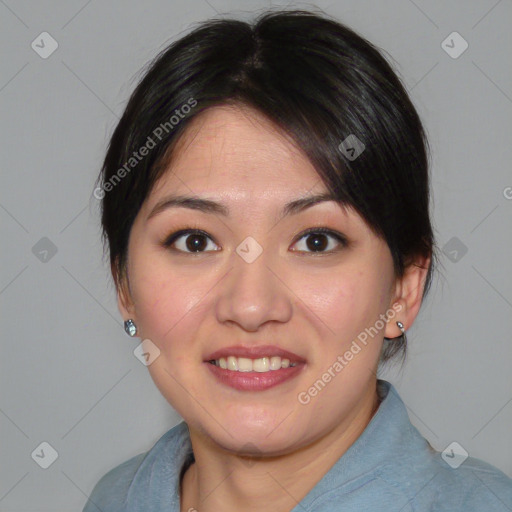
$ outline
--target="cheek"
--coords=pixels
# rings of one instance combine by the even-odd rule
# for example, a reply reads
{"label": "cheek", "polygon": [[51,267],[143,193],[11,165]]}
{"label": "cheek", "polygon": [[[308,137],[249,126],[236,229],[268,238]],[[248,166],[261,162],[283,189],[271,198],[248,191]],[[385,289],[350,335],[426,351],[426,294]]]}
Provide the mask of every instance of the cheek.
{"label": "cheek", "polygon": [[[133,293],[137,300],[137,318],[141,328],[141,336],[148,338],[159,348],[160,354],[148,368],[152,378],[164,397],[182,414],[186,414],[190,396],[201,396],[200,383],[194,379],[200,357],[195,343],[199,327],[207,308],[212,306],[208,304],[208,291],[212,286],[208,279],[198,277],[198,273],[170,269],[168,264],[160,258],[146,258],[144,266],[139,266],[134,275]],[[187,393],[183,393],[183,388],[187,389]]]}
{"label": "cheek", "polygon": [[322,283],[316,282],[314,287],[307,287],[304,292],[309,298],[309,305],[323,322],[328,336],[336,338],[338,342],[344,345],[349,344],[361,332],[375,323],[381,313],[386,310],[388,297],[388,281],[383,279],[384,273],[380,274],[367,269],[348,267],[336,272],[324,279]]}
{"label": "cheek", "polygon": [[180,354],[179,345],[189,345],[195,317],[201,312],[201,305],[209,288],[207,280],[197,278],[197,272],[193,275],[185,271],[181,272],[171,271],[161,258],[147,258],[144,265],[133,272],[133,293],[136,298],[137,317],[143,336],[151,339],[161,350],[166,351],[172,344],[174,357]]}

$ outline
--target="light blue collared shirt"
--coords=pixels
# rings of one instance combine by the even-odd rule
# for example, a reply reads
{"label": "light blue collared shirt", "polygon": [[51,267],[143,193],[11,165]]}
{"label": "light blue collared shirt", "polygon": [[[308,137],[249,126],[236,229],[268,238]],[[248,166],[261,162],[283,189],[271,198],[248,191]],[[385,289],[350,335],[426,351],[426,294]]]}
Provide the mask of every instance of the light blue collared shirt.
{"label": "light blue collared shirt", "polygon": [[[377,411],[360,436],[291,512],[460,512],[512,512],[512,480],[497,468],[476,458],[467,457],[457,469],[444,460],[410,422],[405,406],[392,383],[378,379],[378,390],[382,400]],[[83,512],[180,512],[179,491],[181,468],[193,460],[193,456],[187,423],[181,422],[164,434],[148,452],[137,455],[109,471],[96,484]],[[455,457],[455,452],[449,451],[445,460]]]}

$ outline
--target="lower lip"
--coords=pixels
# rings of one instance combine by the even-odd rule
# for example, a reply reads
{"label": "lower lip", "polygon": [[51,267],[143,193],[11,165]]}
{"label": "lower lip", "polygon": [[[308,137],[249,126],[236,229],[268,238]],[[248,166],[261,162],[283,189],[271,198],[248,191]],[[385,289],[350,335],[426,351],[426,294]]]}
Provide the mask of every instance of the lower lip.
{"label": "lower lip", "polygon": [[223,369],[206,361],[206,364],[209,369],[220,382],[235,389],[245,391],[262,391],[274,387],[287,381],[298,375],[302,370],[305,364],[297,364],[297,366],[284,368],[277,370],[271,370],[267,372],[242,372]]}

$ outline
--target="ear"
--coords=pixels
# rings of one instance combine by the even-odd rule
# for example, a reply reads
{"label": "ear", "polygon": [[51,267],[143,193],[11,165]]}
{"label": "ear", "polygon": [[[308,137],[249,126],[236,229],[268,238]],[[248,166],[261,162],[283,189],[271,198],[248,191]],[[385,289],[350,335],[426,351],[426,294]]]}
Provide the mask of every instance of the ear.
{"label": "ear", "polygon": [[392,319],[390,318],[385,329],[385,338],[394,338],[400,336],[402,333],[396,322],[401,321],[405,330],[409,329],[412,325],[419,311],[422,301],[423,291],[425,286],[425,282],[431,258],[422,256],[417,258],[406,267],[404,275],[396,280],[394,297],[391,305],[396,314]]}
{"label": "ear", "polygon": [[116,264],[113,264],[111,268],[116,288],[117,294],[118,309],[125,320],[130,319],[137,320],[134,318],[135,314],[135,309],[131,294],[129,287],[128,279],[126,272],[122,272]]}

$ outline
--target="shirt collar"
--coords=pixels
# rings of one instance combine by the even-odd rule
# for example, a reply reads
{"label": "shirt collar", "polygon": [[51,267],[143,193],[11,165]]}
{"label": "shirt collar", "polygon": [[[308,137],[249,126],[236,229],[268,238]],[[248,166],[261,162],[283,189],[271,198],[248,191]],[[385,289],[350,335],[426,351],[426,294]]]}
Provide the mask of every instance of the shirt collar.
{"label": "shirt collar", "polygon": [[[302,510],[334,489],[339,492],[341,486],[356,481],[358,477],[372,472],[404,456],[404,446],[411,452],[428,449],[428,444],[410,422],[405,405],[392,384],[387,381],[377,379],[377,389],[381,402],[376,412],[362,433],[292,512]],[[139,467],[127,493],[126,511],[144,510],[151,512],[165,509],[171,512],[179,511],[179,495],[180,475],[184,465],[194,460],[188,427],[183,421],[163,435],[146,456]]]}
{"label": "shirt collar", "polygon": [[314,487],[301,501],[299,506],[295,507],[292,512],[304,511],[323,496],[333,492],[350,492],[351,488],[355,489],[376,476],[376,473],[383,473],[386,468],[398,468],[403,460],[429,450],[430,446],[413,425],[410,421],[405,405],[394,386],[389,381],[377,379],[377,388],[381,401],[378,409],[362,433],[356,440]]}

